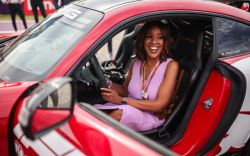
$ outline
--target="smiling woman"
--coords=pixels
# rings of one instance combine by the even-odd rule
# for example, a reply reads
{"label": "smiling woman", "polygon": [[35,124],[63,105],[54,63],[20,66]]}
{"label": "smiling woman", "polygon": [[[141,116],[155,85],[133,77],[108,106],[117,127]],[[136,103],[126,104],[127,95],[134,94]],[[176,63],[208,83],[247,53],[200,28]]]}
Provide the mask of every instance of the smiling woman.
{"label": "smiling woman", "polygon": [[[134,63],[132,63],[127,77],[122,85],[114,84],[109,88],[101,88],[102,92],[102,96],[104,100],[108,101],[108,103],[104,105],[95,105],[96,108],[109,112],[110,115],[121,123],[137,131],[145,131],[150,130],[159,126],[164,122],[164,119],[157,117],[156,113],[162,112],[168,103],[173,92],[178,71],[178,64],[173,60],[169,58],[171,55],[172,39],[168,26],[159,21],[146,23],[138,33],[135,45],[137,58]],[[142,85],[135,85],[140,84]]]}
{"label": "smiling woman", "polygon": [[[237,155],[249,147],[250,117],[250,102],[249,79],[250,53],[249,46],[250,14],[245,11],[221,3],[205,1],[156,0],[152,1],[132,0],[79,0],[63,7],[43,21],[10,42],[2,42],[0,53],[1,58],[0,65],[0,139],[1,155],[15,155],[14,151],[22,151],[23,155],[129,155],[173,155],[168,148],[180,155],[227,155],[231,152]],[[30,141],[27,137],[32,138],[27,131],[28,122],[30,130],[36,133],[35,141]],[[50,78],[61,77],[59,81],[51,83]],[[31,98],[27,107],[27,100]],[[250,155],[248,149],[246,155]],[[69,85],[64,86],[65,82]]]}

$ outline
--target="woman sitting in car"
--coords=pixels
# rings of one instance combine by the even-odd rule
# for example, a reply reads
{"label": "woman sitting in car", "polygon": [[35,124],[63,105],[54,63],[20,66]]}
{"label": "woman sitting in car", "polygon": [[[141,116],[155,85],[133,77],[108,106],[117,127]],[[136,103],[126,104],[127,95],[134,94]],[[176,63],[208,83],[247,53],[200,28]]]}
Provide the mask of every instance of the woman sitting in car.
{"label": "woman sitting in car", "polygon": [[169,27],[165,24],[159,21],[155,21],[153,22],[149,22],[145,24],[137,35],[136,44],[136,54],[137,58],[131,66],[123,85],[114,84],[114,82],[110,88],[101,88],[103,99],[109,102],[105,104],[96,104],[95,107],[109,113],[109,115],[123,124],[137,131],[146,131],[158,127],[164,122],[165,118],[160,118],[157,114],[163,111],[169,102],[174,90],[179,67],[177,62],[171,59],[171,49],[173,40],[170,33]]}

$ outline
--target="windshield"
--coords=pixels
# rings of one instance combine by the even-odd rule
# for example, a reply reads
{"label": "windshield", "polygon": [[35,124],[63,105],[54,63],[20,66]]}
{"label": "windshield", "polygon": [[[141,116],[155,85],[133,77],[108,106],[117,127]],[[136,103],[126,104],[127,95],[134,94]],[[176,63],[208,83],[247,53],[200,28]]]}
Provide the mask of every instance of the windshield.
{"label": "windshield", "polygon": [[71,48],[93,28],[95,24],[97,24],[103,16],[102,13],[91,10],[74,5],[70,5],[58,10],[44,21],[38,25],[33,28],[23,35],[13,43],[6,47],[0,54],[1,59],[0,66],[0,79],[7,81],[39,81],[43,79],[53,68],[63,56],[69,52]]}

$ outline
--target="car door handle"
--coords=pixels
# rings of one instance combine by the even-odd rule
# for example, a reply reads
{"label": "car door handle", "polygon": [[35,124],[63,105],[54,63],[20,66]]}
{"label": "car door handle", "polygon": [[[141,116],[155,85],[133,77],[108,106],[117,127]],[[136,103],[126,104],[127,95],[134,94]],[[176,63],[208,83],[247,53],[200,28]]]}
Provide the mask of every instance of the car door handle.
{"label": "car door handle", "polygon": [[204,107],[205,110],[209,110],[211,107],[213,103],[213,98],[210,98],[210,96],[207,100],[203,101]]}

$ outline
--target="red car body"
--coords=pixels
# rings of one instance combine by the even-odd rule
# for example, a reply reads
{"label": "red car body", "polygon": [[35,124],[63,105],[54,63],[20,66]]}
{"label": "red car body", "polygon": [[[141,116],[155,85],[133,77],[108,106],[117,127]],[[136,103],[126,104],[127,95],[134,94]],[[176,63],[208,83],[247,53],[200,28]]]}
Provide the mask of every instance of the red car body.
{"label": "red car body", "polygon": [[[187,13],[194,14],[205,15],[212,19],[217,17],[226,18],[241,22],[250,27],[250,14],[235,8],[215,2],[197,1],[190,0],[190,1],[167,0],[165,1],[134,1],[118,2],[111,4],[103,2],[96,6],[90,2],[86,2],[86,6],[77,2],[70,5],[81,5],[98,10],[104,14],[100,20],[83,38],[79,39],[76,43],[52,68],[44,77],[42,80],[32,81],[11,81],[3,80],[0,84],[0,103],[1,107],[0,116],[0,139],[1,155],[10,155],[16,153],[20,155],[42,155],[46,154],[51,155],[169,155],[173,154],[166,147],[175,153],[182,155],[202,155],[200,154],[212,155],[243,151],[249,139],[250,108],[249,101],[250,92],[247,88],[242,95],[244,94],[245,102],[234,104],[240,107],[237,115],[233,117],[232,122],[227,122],[227,133],[221,134],[217,134],[216,128],[219,127],[224,116],[228,106],[232,93],[231,89],[233,86],[231,78],[226,77],[216,70],[211,70],[199,96],[197,97],[197,103],[193,111],[191,116],[183,129],[183,133],[174,144],[164,146],[156,142],[144,137],[133,131],[120,126],[115,122],[84,105],[75,104],[73,115],[67,122],[43,137],[39,138],[34,141],[29,140],[24,133],[19,122],[18,117],[25,98],[41,83],[45,83],[52,78],[69,76],[72,68],[84,57],[88,58],[92,48],[114,27],[118,25],[122,25],[124,20],[129,19],[134,17],[141,18],[148,14],[158,13],[182,15]],[[250,51],[230,57],[218,57],[218,60],[230,66],[233,66],[242,72],[246,80],[246,84],[249,84],[250,78],[250,73],[244,68],[249,65]],[[213,97],[213,102],[218,104],[213,106],[209,112],[204,108],[204,101],[208,97]],[[220,135],[216,141],[211,140],[215,135]],[[236,128],[243,130],[241,134],[237,134]],[[24,35],[30,33],[29,29]]]}

